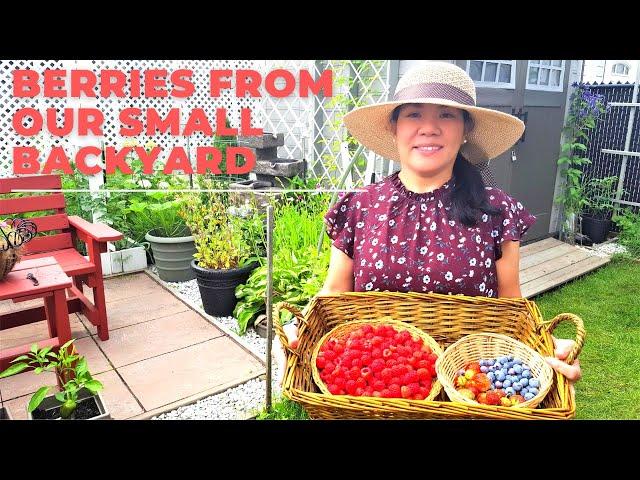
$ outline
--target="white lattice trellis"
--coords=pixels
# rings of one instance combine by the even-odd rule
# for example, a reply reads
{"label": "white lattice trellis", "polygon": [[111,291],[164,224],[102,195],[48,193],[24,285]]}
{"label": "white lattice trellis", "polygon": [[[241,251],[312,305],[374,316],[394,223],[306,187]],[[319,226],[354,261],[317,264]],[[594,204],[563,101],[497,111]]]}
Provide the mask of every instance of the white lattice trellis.
{"label": "white lattice trellis", "polygon": [[[129,137],[120,137],[118,113],[127,107],[155,108],[160,115],[166,115],[171,108],[180,108],[183,125],[189,112],[196,107],[204,109],[209,119],[215,119],[215,108],[226,108],[231,126],[238,127],[241,107],[253,109],[253,126],[262,126],[267,132],[284,133],[285,143],[278,155],[284,158],[305,158],[309,164],[308,174],[316,176],[329,185],[335,185],[346,167],[355,148],[342,125],[342,116],[353,107],[387,99],[389,89],[389,61],[340,61],[336,60],[278,61],[228,60],[201,61],[137,60],[49,61],[17,60],[13,61],[0,61],[0,99],[4,106],[0,114],[0,175],[11,175],[12,146],[32,145],[47,153],[53,145],[62,145],[70,156],[81,146],[101,144],[121,148]],[[191,79],[195,86],[195,93],[186,99],[141,97],[133,98],[51,98],[17,99],[12,96],[11,71],[18,68],[35,70],[41,73],[47,69],[90,69],[96,74],[106,69],[128,72],[135,70],[164,69],[171,72],[181,68],[193,71]],[[264,78],[268,72],[278,68],[290,70],[297,79],[301,69],[309,70],[316,78],[326,69],[333,70],[334,79],[333,96],[325,98],[301,98],[294,94],[286,98],[275,98],[268,95],[263,84],[260,89],[262,98],[237,98],[233,89],[224,90],[220,97],[210,98],[208,84],[210,69],[249,69],[259,71]],[[71,135],[67,137],[55,137],[45,133],[29,138],[17,136],[10,125],[16,109],[33,106],[43,112],[47,108],[56,108],[60,113],[63,108],[96,107],[104,114],[103,136],[90,138]],[[167,151],[174,146],[188,147],[191,159],[195,159],[195,147],[212,145],[213,140],[200,133],[188,137],[160,134],[150,137],[143,135],[134,138],[137,143],[144,146],[150,139]],[[352,176],[348,178],[347,186],[369,183],[371,172],[381,170],[381,160],[369,152],[360,159]],[[130,89],[129,78],[126,88]]]}

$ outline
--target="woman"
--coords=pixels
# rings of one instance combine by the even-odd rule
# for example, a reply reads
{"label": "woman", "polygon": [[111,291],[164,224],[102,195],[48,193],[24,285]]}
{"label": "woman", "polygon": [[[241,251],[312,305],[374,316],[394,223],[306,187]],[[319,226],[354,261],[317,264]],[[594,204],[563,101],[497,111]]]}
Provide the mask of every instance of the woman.
{"label": "woman", "polygon": [[[522,297],[519,279],[519,249],[521,237],[536,220],[522,204],[497,188],[485,187],[479,171],[474,165],[498,156],[512,146],[522,135],[525,126],[519,119],[501,112],[475,106],[475,85],[466,72],[451,63],[431,62],[407,72],[399,81],[393,101],[357,108],[345,116],[345,124],[350,133],[370,150],[400,163],[400,171],[358,192],[348,193],[332,206],[325,217],[328,233],[333,241],[328,275],[320,295],[350,291],[377,291],[430,292],[498,297]],[[556,359],[548,359],[551,366],[574,382],[581,377],[578,360],[572,366],[560,361],[567,356],[574,343],[569,340],[556,340]]]}

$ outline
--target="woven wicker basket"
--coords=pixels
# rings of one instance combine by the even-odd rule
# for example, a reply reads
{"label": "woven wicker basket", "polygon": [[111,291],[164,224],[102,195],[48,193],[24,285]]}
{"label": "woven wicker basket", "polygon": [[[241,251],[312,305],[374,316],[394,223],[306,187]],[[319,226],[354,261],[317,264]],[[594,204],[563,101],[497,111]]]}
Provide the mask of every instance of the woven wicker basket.
{"label": "woven wicker basket", "polygon": [[551,388],[553,380],[553,370],[541,355],[523,343],[501,334],[472,334],[464,337],[448,347],[436,363],[436,370],[439,378],[450,400],[457,402],[477,404],[477,402],[461,395],[455,387],[455,380],[457,376],[457,372],[468,364],[484,358],[494,358],[507,355],[511,355],[524,361],[531,369],[532,374],[540,381],[539,393],[530,400],[520,403],[517,408],[535,408],[544,398]]}
{"label": "woven wicker basket", "polygon": [[[493,406],[448,401],[444,391],[433,401],[428,401],[328,395],[321,392],[314,382],[312,364],[313,350],[324,335],[338,325],[355,320],[374,320],[385,316],[410,324],[429,334],[441,346],[446,347],[466,335],[483,332],[504,334],[525,344],[544,356],[553,356],[553,344],[551,333],[560,321],[571,321],[577,326],[576,345],[567,358],[569,364],[578,356],[583,344],[585,334],[581,318],[571,314],[561,314],[548,322],[543,322],[540,312],[534,302],[521,298],[499,298],[471,297],[433,294],[384,292],[352,292],[340,294],[317,296],[312,301],[304,317],[292,304],[280,303],[274,306],[276,318],[282,308],[291,312],[297,317],[299,343],[296,350],[285,347],[286,363],[283,382],[283,395],[303,406],[311,418],[342,419],[394,418],[401,419],[453,418],[518,419],[567,419],[575,416],[575,397],[566,378],[554,371],[552,387],[537,409],[513,407]],[[286,346],[286,335],[277,321],[274,325],[282,344]]]}
{"label": "woven wicker basket", "polygon": [[[316,361],[321,347],[328,338],[341,338],[365,324],[374,325],[392,325],[396,331],[408,331],[414,339],[421,338],[424,344],[428,345],[435,354],[439,357],[443,354],[443,350],[433,338],[418,328],[410,324],[394,320],[390,317],[384,317],[379,319],[373,320],[352,321],[337,326],[323,336],[316,345],[311,356],[312,374],[315,382],[321,392],[328,395],[332,395],[320,377],[319,371],[316,366]],[[435,378],[428,396],[422,401],[430,401],[440,394],[442,387],[441,383]]]}
{"label": "woven wicker basket", "polygon": [[0,252],[0,281],[3,280],[14,267],[16,263],[20,260],[21,256],[21,249],[10,249]]}

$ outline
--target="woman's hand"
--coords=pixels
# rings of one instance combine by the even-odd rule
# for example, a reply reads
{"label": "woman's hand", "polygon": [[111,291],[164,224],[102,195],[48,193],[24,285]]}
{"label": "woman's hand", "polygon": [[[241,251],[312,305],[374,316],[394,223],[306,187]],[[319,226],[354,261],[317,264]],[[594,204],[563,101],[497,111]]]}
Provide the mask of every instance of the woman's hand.
{"label": "woman's hand", "polygon": [[554,344],[554,352],[555,358],[551,357],[546,357],[545,359],[550,366],[559,373],[565,376],[569,381],[573,392],[573,384],[578,381],[579,381],[582,376],[579,360],[575,359],[571,365],[563,361],[575,346],[575,341],[567,339],[558,339],[552,337]]}

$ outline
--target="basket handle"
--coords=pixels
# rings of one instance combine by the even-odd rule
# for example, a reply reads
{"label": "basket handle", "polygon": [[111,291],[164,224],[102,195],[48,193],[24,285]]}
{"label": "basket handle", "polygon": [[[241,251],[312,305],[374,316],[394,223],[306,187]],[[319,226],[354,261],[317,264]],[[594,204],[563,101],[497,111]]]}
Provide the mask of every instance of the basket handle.
{"label": "basket handle", "polygon": [[[279,319],[279,317],[281,310],[286,310],[293,314],[296,319],[298,327],[304,325],[306,326],[307,322],[298,308],[294,305],[287,302],[279,302],[274,307],[273,315],[275,319]],[[285,333],[283,328],[279,321],[274,321],[273,324],[282,345],[288,353],[298,356],[297,352],[289,347],[289,340]]]}
{"label": "basket handle", "polygon": [[551,334],[558,324],[564,321],[570,321],[576,326],[576,334],[575,345],[571,352],[569,353],[564,361],[569,364],[573,363],[580,353],[584,344],[586,333],[582,319],[577,315],[570,313],[562,313],[557,315],[551,320],[543,323],[547,331]]}

